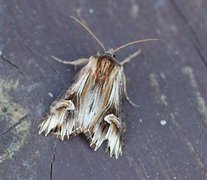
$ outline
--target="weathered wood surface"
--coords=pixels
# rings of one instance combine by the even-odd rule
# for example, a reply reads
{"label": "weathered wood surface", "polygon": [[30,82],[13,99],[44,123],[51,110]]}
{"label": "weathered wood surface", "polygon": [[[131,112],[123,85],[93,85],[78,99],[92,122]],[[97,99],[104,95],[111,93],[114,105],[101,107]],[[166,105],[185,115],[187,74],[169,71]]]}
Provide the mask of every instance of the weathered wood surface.
{"label": "weathered wood surface", "polygon": [[[0,49],[2,53],[0,61],[0,179],[6,180],[11,179],[100,179],[189,179],[207,179],[207,66],[207,50],[206,46],[207,38],[206,32],[207,26],[207,0],[151,0],[147,1],[137,0],[113,0],[99,1],[81,0],[77,1],[57,0],[32,1],[0,0]],[[76,137],[68,141],[61,142],[51,137],[39,136],[37,127],[43,114],[48,110],[50,104],[62,91],[67,89],[77,71],[72,67],[66,66],[51,60],[50,55],[55,55],[64,59],[73,60],[95,54],[102,50],[86,31],[71,19],[71,15],[83,18],[107,47],[116,47],[124,43],[138,39],[156,37],[160,38],[161,42],[151,42],[130,47],[117,53],[117,58],[121,60],[139,48],[143,48],[143,53],[130,64],[126,66],[125,71],[127,75],[128,93],[131,98],[140,105],[139,109],[133,108],[125,102],[125,109],[127,128],[125,136],[125,148],[123,154],[117,161],[104,153],[103,145],[96,153],[91,150],[86,140],[83,136]]]}

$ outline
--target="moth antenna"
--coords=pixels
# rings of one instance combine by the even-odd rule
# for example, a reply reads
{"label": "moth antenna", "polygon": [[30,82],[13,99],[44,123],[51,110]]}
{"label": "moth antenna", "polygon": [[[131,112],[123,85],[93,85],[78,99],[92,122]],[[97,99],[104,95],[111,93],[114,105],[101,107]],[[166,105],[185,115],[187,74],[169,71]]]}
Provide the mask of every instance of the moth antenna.
{"label": "moth antenna", "polygon": [[101,44],[101,42],[97,36],[88,28],[85,24],[78,19],[72,16],[69,16],[73,19],[86,29],[92,36],[99,44],[104,50],[105,52],[106,50],[106,49],[103,44],[102,42]]}
{"label": "moth antenna", "polygon": [[130,42],[119,47],[114,50],[114,53],[120,50],[121,49],[134,44],[141,43],[149,41],[156,41],[160,39],[152,38],[150,39],[144,39],[131,42]]}

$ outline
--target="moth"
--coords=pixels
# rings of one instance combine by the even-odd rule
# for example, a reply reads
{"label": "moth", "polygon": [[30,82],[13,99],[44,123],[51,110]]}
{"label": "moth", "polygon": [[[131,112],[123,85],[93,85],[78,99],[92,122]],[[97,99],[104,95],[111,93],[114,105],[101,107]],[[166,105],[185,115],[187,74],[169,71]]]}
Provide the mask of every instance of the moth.
{"label": "moth", "polygon": [[85,65],[80,71],[76,77],[74,83],[71,85],[63,96],[52,103],[50,107],[49,112],[44,118],[42,122],[39,126],[39,134],[43,133],[46,135],[51,134],[61,140],[69,139],[71,136],[75,136],[82,133],[86,136],[90,143],[90,146],[96,151],[104,141],[107,141],[107,146],[106,150],[109,152],[110,156],[117,158],[122,154],[123,148],[123,134],[125,130],[125,124],[122,118],[122,101],[124,97],[134,106],[138,106],[130,100],[126,91],[126,79],[123,66],[142,51],[139,50],[121,62],[117,61],[115,54],[118,50],[133,44],[147,41],[158,40],[156,39],[149,39],[134,41],[126,44],[115,49],[111,49],[107,50],[94,33],[80,20],[74,17],[71,17],[86,29],[95,39],[104,50],[106,53],[92,56],[88,58],[79,59],[75,61],[65,61],[53,56],[53,58],[61,63],[77,66],[78,65]]}

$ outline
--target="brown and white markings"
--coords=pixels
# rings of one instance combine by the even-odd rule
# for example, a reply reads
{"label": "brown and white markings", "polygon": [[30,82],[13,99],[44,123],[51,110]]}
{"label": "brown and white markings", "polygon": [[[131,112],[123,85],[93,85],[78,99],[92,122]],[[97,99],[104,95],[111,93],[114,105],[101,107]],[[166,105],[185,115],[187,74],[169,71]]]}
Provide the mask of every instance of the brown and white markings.
{"label": "brown and white markings", "polygon": [[81,59],[74,61],[64,61],[54,57],[53,58],[62,63],[73,65],[81,65],[86,64],[77,75],[75,81],[61,98],[53,102],[47,115],[39,126],[39,131],[40,135],[43,131],[45,135],[51,134],[62,140],[67,139],[80,133],[84,133],[90,142],[90,146],[95,150],[99,148],[103,141],[107,141],[107,151],[109,151],[110,155],[117,157],[122,154],[123,144],[123,138],[122,136],[125,129],[123,121],[121,117],[122,98],[125,96],[128,101],[133,105],[136,106],[128,97],[126,93],[126,79],[123,70],[123,65],[139,54],[140,50],[131,55],[131,56],[120,63],[115,58],[114,53],[122,48],[135,43],[148,41],[157,39],[151,39],[135,41],[122,46],[114,50],[110,49],[108,52],[98,38],[93,34],[89,28],[76,18],[72,17],[74,19],[79,23],[95,38],[105,51],[105,54],[93,56],[87,59]]}

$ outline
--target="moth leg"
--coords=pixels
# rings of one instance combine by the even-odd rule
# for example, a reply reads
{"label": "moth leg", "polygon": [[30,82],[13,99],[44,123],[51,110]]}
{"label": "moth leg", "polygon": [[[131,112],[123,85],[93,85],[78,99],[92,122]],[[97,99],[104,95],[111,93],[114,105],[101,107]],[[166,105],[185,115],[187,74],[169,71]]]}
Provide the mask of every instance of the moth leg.
{"label": "moth leg", "polygon": [[127,93],[126,86],[126,78],[124,74],[123,79],[124,84],[123,88],[124,96],[128,102],[130,104],[135,107],[139,107],[139,105],[133,102],[130,98]]}
{"label": "moth leg", "polygon": [[130,104],[135,107],[139,107],[139,105],[133,102],[129,97],[126,91],[125,92],[125,97],[129,104]]}
{"label": "moth leg", "polygon": [[51,56],[52,58],[53,59],[61,63],[66,64],[74,65],[74,66],[87,64],[89,60],[90,59],[84,58],[83,58],[73,61],[69,61],[63,60],[57,57],[53,56]]}
{"label": "moth leg", "polygon": [[121,63],[121,65],[123,65],[131,61],[132,59],[140,54],[142,50],[140,48],[139,50],[132,54],[128,57],[124,59]]}

